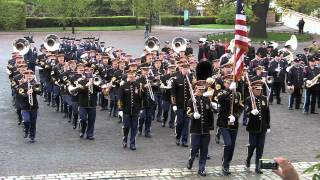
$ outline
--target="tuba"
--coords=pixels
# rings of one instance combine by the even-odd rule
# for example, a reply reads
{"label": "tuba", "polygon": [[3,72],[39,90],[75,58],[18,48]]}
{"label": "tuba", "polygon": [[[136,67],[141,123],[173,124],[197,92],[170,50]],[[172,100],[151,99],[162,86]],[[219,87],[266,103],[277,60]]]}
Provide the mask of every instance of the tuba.
{"label": "tuba", "polygon": [[154,51],[158,51],[160,47],[160,43],[159,39],[153,36],[151,36],[147,38],[145,42],[145,49],[149,52]]}
{"label": "tuba", "polygon": [[16,39],[13,43],[13,48],[14,52],[18,52],[20,55],[24,55],[27,54],[30,48],[30,44],[29,41],[23,38],[19,38],[21,39]]}
{"label": "tuba", "polygon": [[181,37],[177,37],[173,39],[171,44],[172,46],[172,50],[173,48],[174,52],[179,53],[181,51],[185,51],[187,47],[187,40],[184,38]]}
{"label": "tuba", "polygon": [[57,35],[53,34],[48,34],[45,38],[43,43],[45,48],[49,51],[57,51],[59,49],[61,40],[60,39]]}

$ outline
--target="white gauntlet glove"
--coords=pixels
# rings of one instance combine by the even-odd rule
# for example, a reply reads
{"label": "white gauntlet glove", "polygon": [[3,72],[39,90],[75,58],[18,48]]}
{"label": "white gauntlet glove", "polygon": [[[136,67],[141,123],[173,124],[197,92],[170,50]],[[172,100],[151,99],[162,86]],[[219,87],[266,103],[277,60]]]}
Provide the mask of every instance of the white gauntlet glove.
{"label": "white gauntlet glove", "polygon": [[229,87],[230,90],[232,91],[236,90],[237,86],[235,82],[232,82]]}
{"label": "white gauntlet glove", "polygon": [[118,114],[119,117],[123,118],[123,111],[119,111]]}
{"label": "white gauntlet glove", "polygon": [[214,110],[217,110],[218,108],[218,104],[214,102],[211,102],[211,105]]}
{"label": "white gauntlet glove", "polygon": [[193,115],[194,119],[200,119],[201,115],[198,113],[194,113]]}
{"label": "white gauntlet glove", "polygon": [[233,123],[235,122],[235,117],[232,115],[231,115],[228,117],[230,122]]}
{"label": "white gauntlet glove", "polygon": [[252,111],[251,109],[251,114],[255,115],[255,116],[259,114],[259,111],[257,109],[253,109]]}
{"label": "white gauntlet glove", "polygon": [[177,110],[177,106],[173,106],[173,111],[176,112]]}

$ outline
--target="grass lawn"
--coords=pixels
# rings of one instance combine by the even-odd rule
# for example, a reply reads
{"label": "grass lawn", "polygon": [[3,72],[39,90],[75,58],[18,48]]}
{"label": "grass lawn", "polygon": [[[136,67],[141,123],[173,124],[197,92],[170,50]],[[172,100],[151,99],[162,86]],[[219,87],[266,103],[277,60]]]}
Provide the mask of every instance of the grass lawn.
{"label": "grass lawn", "polygon": [[200,25],[190,25],[191,28],[195,28],[210,29],[234,29],[234,25],[218,24],[204,24]]}
{"label": "grass lawn", "polygon": [[[290,33],[286,33],[280,32],[282,33],[272,32],[268,32],[268,37],[266,38],[252,38],[250,39],[254,42],[260,42],[265,40],[268,41],[274,41],[278,42],[281,41],[285,41],[289,40],[292,34]],[[222,34],[214,35],[209,35],[208,39],[211,40],[225,40],[226,38],[229,40],[230,40],[234,38],[234,34],[232,33],[226,33]],[[307,34],[297,35],[296,33],[296,36],[298,40],[298,42],[303,42],[310,41],[314,38],[311,35]]]}
{"label": "grass lawn", "polygon": [[[122,31],[137,30],[136,27],[137,26],[108,26],[104,27],[76,27],[75,30],[78,31]],[[71,27],[67,27],[66,30],[63,30],[62,27],[48,27],[46,28],[28,28],[24,30],[21,31],[24,32],[71,32]],[[138,26],[138,29],[143,29],[143,26]]]}

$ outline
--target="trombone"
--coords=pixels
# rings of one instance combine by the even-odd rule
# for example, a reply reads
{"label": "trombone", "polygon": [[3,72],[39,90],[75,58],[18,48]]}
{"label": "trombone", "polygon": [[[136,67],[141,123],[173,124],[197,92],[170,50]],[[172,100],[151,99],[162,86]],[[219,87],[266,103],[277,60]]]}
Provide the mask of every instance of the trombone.
{"label": "trombone", "polygon": [[199,119],[200,117],[200,115],[197,108],[196,101],[197,103],[192,87],[192,85],[189,78],[189,73],[188,75],[187,73],[186,78],[189,88],[190,94],[193,105],[193,107],[195,119]]}

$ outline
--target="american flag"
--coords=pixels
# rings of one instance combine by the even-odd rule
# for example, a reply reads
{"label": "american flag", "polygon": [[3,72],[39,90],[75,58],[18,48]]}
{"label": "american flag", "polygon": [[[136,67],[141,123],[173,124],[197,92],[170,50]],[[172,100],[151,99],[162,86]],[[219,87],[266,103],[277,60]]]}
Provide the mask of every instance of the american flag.
{"label": "american flag", "polygon": [[247,53],[248,47],[248,33],[246,23],[246,16],[245,16],[243,0],[237,0],[237,9],[235,23],[235,48],[234,61],[235,65],[234,74],[235,80],[239,80],[243,70],[243,61],[246,51]]}

